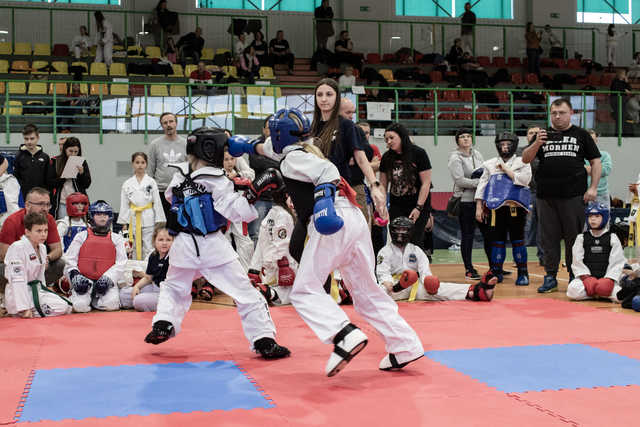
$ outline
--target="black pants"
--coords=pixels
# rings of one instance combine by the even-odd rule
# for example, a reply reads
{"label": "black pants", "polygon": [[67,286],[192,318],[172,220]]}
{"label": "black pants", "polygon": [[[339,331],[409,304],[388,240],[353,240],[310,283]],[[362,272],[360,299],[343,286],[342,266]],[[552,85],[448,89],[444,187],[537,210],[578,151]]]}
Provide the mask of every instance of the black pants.
{"label": "black pants", "polygon": [[538,212],[541,242],[544,254],[544,268],[548,275],[556,276],[560,261],[560,241],[564,239],[565,247],[565,261],[569,272],[571,273],[572,253],[572,247],[578,234],[584,231],[585,219],[585,207],[582,196],[576,196],[571,198],[537,198],[536,205]]}
{"label": "black pants", "polygon": [[294,68],[294,55],[290,53],[286,53],[288,54],[280,55],[272,55],[271,58],[272,59],[274,64],[287,64],[288,67],[291,72]]}
{"label": "black pants", "polygon": [[461,202],[461,208],[459,217],[459,221],[461,233],[461,253],[466,270],[468,271],[473,269],[472,257],[472,252],[474,240],[474,236],[476,227],[480,229],[484,242],[484,249],[488,262],[490,259],[491,249],[487,226],[485,224],[477,222],[475,218],[476,202]]}
{"label": "black pants", "polygon": [[503,206],[495,211],[495,223],[492,224],[491,213],[489,213],[489,238],[491,242],[500,241],[505,242],[507,238],[507,233],[511,242],[524,239],[524,231],[527,217],[527,213],[525,209],[520,207],[515,208],[515,217],[512,213],[511,207],[507,206]]}
{"label": "black pants", "polygon": [[535,49],[526,49],[527,58],[528,62],[528,73],[534,73],[540,77],[540,52],[537,48]]}
{"label": "black pants", "polygon": [[158,194],[160,194],[160,198],[162,203],[163,210],[165,214],[165,218],[169,219],[169,213],[171,209],[171,203],[166,200],[164,191],[162,191]]}

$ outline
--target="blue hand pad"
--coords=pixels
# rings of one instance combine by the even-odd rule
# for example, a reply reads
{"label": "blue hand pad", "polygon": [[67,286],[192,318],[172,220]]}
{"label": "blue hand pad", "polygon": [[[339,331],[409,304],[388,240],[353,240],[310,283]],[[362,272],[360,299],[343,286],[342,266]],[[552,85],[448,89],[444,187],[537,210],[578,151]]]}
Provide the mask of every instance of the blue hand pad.
{"label": "blue hand pad", "polygon": [[425,356],[499,390],[508,393],[534,391],[634,385],[640,385],[640,360],[635,359],[608,352],[585,344],[556,344],[552,345],[505,347],[436,351],[426,352]]}
{"label": "blue hand pad", "polygon": [[40,370],[36,372],[19,422],[36,422],[42,420],[82,419],[92,417],[97,417],[181,413],[204,411],[240,409],[269,408],[275,406],[261,394],[243,372],[231,361],[179,363]]}

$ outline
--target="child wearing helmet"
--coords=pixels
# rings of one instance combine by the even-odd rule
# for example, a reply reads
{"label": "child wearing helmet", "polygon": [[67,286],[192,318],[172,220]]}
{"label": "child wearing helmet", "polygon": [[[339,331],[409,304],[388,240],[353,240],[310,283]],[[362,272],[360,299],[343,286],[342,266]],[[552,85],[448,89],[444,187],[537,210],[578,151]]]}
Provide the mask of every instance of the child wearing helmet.
{"label": "child wearing helmet", "polygon": [[89,222],[89,228],[77,234],[71,243],[64,256],[66,263],[64,275],[71,285],[71,299],[74,311],[79,312],[89,312],[92,308],[108,311],[118,310],[120,306],[119,291],[117,283],[121,281],[127,260],[124,238],[119,234],[111,232],[113,213],[111,206],[103,200],[99,200],[89,206],[88,212]]}
{"label": "child wearing helmet", "polygon": [[247,186],[244,194],[234,191],[234,183],[225,174],[223,166],[224,153],[228,137],[221,128],[198,128],[188,136],[186,150],[188,162],[171,165],[176,171],[165,193],[166,199],[172,203],[167,225],[175,237],[169,253],[169,266],[165,278],[160,287],[157,310],[152,322],[152,330],[145,338],[145,342],[152,344],[163,343],[180,332],[183,320],[192,302],[192,280],[200,275],[234,300],[240,317],[245,335],[253,349],[265,359],[276,359],[289,356],[290,351],[275,341],[276,331],[266,301],[251,284],[229,241],[223,234],[228,222],[249,222],[258,217],[252,203],[267,189],[278,185],[276,176],[261,176]]}
{"label": "child wearing helmet", "polygon": [[490,301],[493,296],[493,289],[497,281],[497,277],[485,276],[478,284],[472,285],[442,282],[431,272],[428,257],[418,246],[410,243],[411,235],[414,224],[408,217],[400,216],[391,221],[389,228],[391,239],[381,250],[378,254],[377,259],[376,273],[379,283],[394,300],[422,300],[435,301],[458,300]]}
{"label": "child wearing helmet", "polygon": [[585,210],[587,230],[577,236],[572,249],[572,262],[571,269],[576,277],[568,284],[567,295],[571,300],[583,300],[595,298],[606,298],[618,303],[617,293],[621,288],[619,284],[626,261],[621,243],[616,234],[611,232],[608,227],[609,217],[609,209],[601,203],[590,203]]}
{"label": "child wearing helmet", "polygon": [[400,315],[396,304],[377,283],[374,273],[375,263],[369,229],[363,214],[355,203],[355,192],[340,175],[337,167],[325,158],[310,138],[310,121],[297,109],[283,109],[278,111],[270,121],[270,137],[263,142],[240,137],[230,138],[228,151],[235,156],[257,153],[280,162],[280,169],[298,217],[295,228],[302,227],[308,229],[308,240],[303,250],[295,280],[289,297],[296,310],[321,341],[334,347],[325,367],[325,374],[330,377],[336,375],[367,345],[368,339],[362,330],[354,325],[332,297],[326,293],[323,285],[331,272],[338,269],[353,299],[355,310],[381,334],[386,343],[386,353],[379,365],[379,369],[387,371],[400,369],[424,355],[422,343],[415,332]]}
{"label": "child wearing helmet", "polygon": [[511,240],[514,261],[517,265],[517,278],[515,284],[519,286],[527,286],[529,282],[527,263],[527,251],[524,236],[527,214],[530,208],[531,193],[528,186],[532,176],[530,165],[523,163],[522,158],[516,155],[518,143],[518,138],[515,134],[508,132],[502,132],[496,136],[495,141],[498,156],[483,162],[483,173],[479,180],[475,195],[476,205],[476,221],[481,222],[486,221],[489,226],[488,235],[491,242],[490,267],[491,272],[501,282],[503,277],[502,272],[506,254],[506,238],[508,233]]}
{"label": "child wearing helmet", "polygon": [[67,216],[57,220],[56,222],[59,235],[63,238],[63,250],[66,251],[73,240],[76,234],[87,229],[88,225],[87,219],[87,215],[89,207],[89,201],[88,196],[82,193],[76,192],[68,195],[65,202],[66,206]]}

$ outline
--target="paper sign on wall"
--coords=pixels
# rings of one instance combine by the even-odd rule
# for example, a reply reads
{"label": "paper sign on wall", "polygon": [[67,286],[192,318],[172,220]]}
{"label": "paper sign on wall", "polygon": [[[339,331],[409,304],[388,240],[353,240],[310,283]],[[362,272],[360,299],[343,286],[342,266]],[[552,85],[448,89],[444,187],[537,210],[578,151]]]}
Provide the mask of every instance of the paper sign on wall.
{"label": "paper sign on wall", "polygon": [[367,120],[376,120],[391,121],[391,112],[394,107],[394,103],[386,102],[367,102]]}

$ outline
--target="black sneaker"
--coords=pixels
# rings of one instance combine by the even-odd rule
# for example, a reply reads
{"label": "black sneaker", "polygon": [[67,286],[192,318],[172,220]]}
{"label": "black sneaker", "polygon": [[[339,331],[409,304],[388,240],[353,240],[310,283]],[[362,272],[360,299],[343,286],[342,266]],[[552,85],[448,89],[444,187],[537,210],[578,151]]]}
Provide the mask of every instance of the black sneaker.
{"label": "black sneaker", "polygon": [[254,343],[254,347],[256,352],[260,354],[262,358],[269,360],[282,358],[290,356],[290,351],[285,347],[278,345],[274,339],[266,337],[256,340]]}
{"label": "black sneaker", "polygon": [[173,325],[169,321],[159,320],[153,324],[152,330],[145,338],[145,342],[156,345],[162,343],[166,341],[173,335],[174,329]]}
{"label": "black sneaker", "polygon": [[465,279],[470,280],[479,280],[481,277],[475,268],[470,270],[467,270],[465,274]]}

